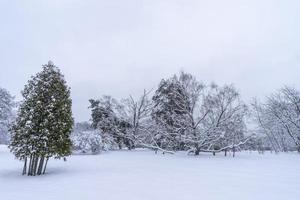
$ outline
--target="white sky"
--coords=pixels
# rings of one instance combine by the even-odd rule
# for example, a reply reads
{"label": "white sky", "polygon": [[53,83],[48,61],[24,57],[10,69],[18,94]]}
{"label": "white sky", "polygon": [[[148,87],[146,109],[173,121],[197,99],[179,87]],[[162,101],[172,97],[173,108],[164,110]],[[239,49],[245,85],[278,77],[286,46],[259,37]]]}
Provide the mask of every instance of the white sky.
{"label": "white sky", "polygon": [[30,76],[41,70],[41,65],[51,60],[62,70],[72,91],[74,116],[77,121],[81,121],[90,119],[90,113],[88,109],[88,99],[98,97],[104,94],[109,94],[117,98],[126,97],[130,94],[137,95],[145,89],[156,88],[160,80],[182,70],[193,74],[200,80],[207,82],[213,81],[219,84],[234,83],[247,102],[253,97],[262,97],[285,85],[300,87],[300,0],[156,0],[60,0],[36,1],[30,0],[24,1],[0,0],[0,86],[7,89],[20,100],[20,92]]}

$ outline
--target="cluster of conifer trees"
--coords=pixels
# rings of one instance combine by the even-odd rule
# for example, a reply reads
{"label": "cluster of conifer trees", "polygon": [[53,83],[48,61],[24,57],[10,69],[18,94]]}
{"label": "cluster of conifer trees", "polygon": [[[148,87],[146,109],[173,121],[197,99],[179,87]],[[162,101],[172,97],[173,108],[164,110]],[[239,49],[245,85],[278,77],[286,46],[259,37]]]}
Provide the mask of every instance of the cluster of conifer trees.
{"label": "cluster of conifer trees", "polygon": [[40,175],[45,173],[48,161],[50,157],[59,158],[64,158],[71,154],[71,145],[70,134],[72,129],[73,123],[71,108],[70,90],[67,86],[63,76],[58,68],[50,61],[44,66],[42,71],[34,76],[30,79],[22,92],[23,100],[19,108],[17,117],[11,129],[11,139],[9,147],[11,151],[15,154],[16,158],[24,161],[23,174],[34,175]]}

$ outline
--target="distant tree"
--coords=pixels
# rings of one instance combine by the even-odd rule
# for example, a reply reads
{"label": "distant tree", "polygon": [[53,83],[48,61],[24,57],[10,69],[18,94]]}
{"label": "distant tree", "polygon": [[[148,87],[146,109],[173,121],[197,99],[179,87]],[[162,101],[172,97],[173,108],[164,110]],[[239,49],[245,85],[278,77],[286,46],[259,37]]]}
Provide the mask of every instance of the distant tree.
{"label": "distant tree", "polygon": [[71,109],[72,102],[70,96],[70,91],[63,76],[58,68],[50,61],[49,61],[47,65],[43,65],[43,70],[35,75],[29,80],[22,93],[24,99],[20,106],[16,120],[11,129],[12,137],[9,147],[12,153],[14,153],[17,158],[24,161],[23,174],[25,174],[28,170],[28,175],[40,175],[45,173],[46,168],[49,158],[64,158],[71,154],[71,145],[70,134],[72,129],[73,121]]}
{"label": "distant tree", "polygon": [[127,128],[127,133],[125,136],[125,141],[127,141],[128,145],[127,145],[129,149],[133,149],[137,146],[142,146],[142,148],[145,144],[145,138],[147,137],[148,131],[148,125],[149,121],[152,107],[152,102],[149,98],[149,92],[148,92],[144,90],[144,93],[137,99],[136,99],[131,96],[129,98],[123,99],[122,100],[120,104],[117,108],[120,115],[120,118],[129,125]]}
{"label": "distant tree", "polygon": [[235,151],[241,146],[247,142],[250,137],[244,137],[246,130],[245,118],[248,112],[248,109],[245,103],[240,99],[240,95],[233,85],[226,85],[222,87],[216,85],[212,85],[210,90],[208,94],[204,97],[204,102],[201,109],[209,111],[207,115],[201,124],[202,134],[204,131],[205,135],[201,134],[202,135],[201,144],[203,151],[211,151],[216,152],[225,151],[225,156],[228,149],[232,150],[234,155]]}
{"label": "distant tree", "polygon": [[90,104],[89,108],[91,109],[92,115],[92,128],[100,130],[102,139],[104,143],[105,143],[112,148],[116,148],[122,149],[122,145],[131,146],[131,145],[126,138],[127,131],[130,125],[130,124],[121,118],[118,112],[119,103],[113,98],[109,96],[104,96],[97,100],[91,99],[89,100]]}
{"label": "distant tree", "polygon": [[153,101],[153,109],[151,114],[154,121],[156,122],[158,130],[155,138],[157,139],[156,144],[157,142],[158,146],[164,149],[175,150],[184,150],[184,144],[181,139],[185,136],[188,124],[186,123],[189,116],[190,106],[189,98],[187,92],[176,76],[174,76],[171,78],[166,80],[162,80],[152,99]]}
{"label": "distant tree", "polygon": [[202,104],[204,103],[204,99],[206,90],[206,86],[198,81],[193,75],[186,73],[182,71],[179,76],[179,80],[185,91],[187,95],[189,104],[189,109],[186,110],[188,116],[186,119],[187,129],[187,133],[183,139],[184,142],[189,151],[193,150],[196,155],[200,154],[201,145],[199,145],[199,141],[201,141],[199,137],[203,137],[202,133],[200,129],[201,124],[206,117],[210,111],[209,109],[202,109]]}
{"label": "distant tree", "polygon": [[256,100],[252,103],[253,107],[255,119],[259,126],[259,132],[265,134],[271,146],[274,151],[284,151],[291,150],[294,146],[300,153],[300,91],[294,88],[290,87],[285,87],[272,94],[267,97],[265,102],[261,103]]}
{"label": "distant tree", "polygon": [[241,100],[239,94],[232,85],[220,87],[215,84],[207,86],[197,81],[195,77],[182,71],[178,79],[176,75],[170,79],[162,81],[153,98],[154,104],[154,108],[152,112],[152,116],[157,125],[156,129],[153,133],[157,144],[163,149],[176,150],[189,150],[189,152],[194,152],[197,156],[201,151],[217,153],[217,152],[230,150],[235,151],[245,144],[249,138],[243,136],[246,131],[245,118],[248,112],[247,106]]}
{"label": "distant tree", "polygon": [[0,87],[0,144],[8,144],[10,136],[9,135],[9,127],[14,117],[14,113],[13,110],[15,106],[14,98],[12,97],[8,91],[3,88]]}

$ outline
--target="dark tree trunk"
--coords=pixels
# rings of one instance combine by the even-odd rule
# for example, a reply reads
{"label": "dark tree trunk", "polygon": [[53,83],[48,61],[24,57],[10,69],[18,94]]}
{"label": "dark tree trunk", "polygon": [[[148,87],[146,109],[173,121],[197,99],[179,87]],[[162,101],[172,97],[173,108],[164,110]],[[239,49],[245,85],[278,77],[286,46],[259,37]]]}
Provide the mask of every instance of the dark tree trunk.
{"label": "dark tree trunk", "polygon": [[22,175],[25,175],[27,171],[27,156],[24,161],[24,163]]}
{"label": "dark tree trunk", "polygon": [[42,173],[43,167],[44,166],[44,162],[45,158],[43,157],[42,157],[40,162],[41,162],[39,166],[39,175],[43,174]]}
{"label": "dark tree trunk", "polygon": [[32,168],[33,158],[31,154],[30,159],[28,172],[28,176],[31,176],[32,174]]}
{"label": "dark tree trunk", "polygon": [[214,152],[213,150],[213,156],[217,155],[216,154],[215,150]]}
{"label": "dark tree trunk", "polygon": [[50,157],[47,157],[45,165],[43,170],[43,174],[45,174],[47,166],[47,165],[49,158]]}
{"label": "dark tree trunk", "polygon": [[135,149],[135,145],[136,144],[132,143],[131,149]]}
{"label": "dark tree trunk", "polygon": [[224,152],[226,153],[224,154],[226,158],[227,154],[227,150],[226,148]]}
{"label": "dark tree trunk", "polygon": [[34,160],[33,173],[34,177],[36,174],[37,167],[38,161],[38,157],[36,156],[34,156]]}
{"label": "dark tree trunk", "polygon": [[200,154],[200,150],[198,149],[195,150],[195,155],[199,155]]}
{"label": "dark tree trunk", "polygon": [[200,153],[200,151],[198,143],[195,143],[195,155],[199,155]]}
{"label": "dark tree trunk", "polygon": [[30,170],[30,176],[33,176],[34,174],[34,168],[35,158],[33,155],[32,158]]}
{"label": "dark tree trunk", "polygon": [[41,175],[42,173],[44,162],[44,157],[41,157],[40,160],[38,168],[37,175]]}
{"label": "dark tree trunk", "polygon": [[233,157],[235,157],[235,147],[233,147]]}

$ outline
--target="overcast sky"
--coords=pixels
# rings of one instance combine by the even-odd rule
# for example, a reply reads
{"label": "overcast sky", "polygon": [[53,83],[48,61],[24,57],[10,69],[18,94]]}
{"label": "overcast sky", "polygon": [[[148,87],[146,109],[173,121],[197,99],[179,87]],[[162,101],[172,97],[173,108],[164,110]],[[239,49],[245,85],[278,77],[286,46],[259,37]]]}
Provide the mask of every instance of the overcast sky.
{"label": "overcast sky", "polygon": [[0,87],[7,88],[19,101],[21,97],[20,92],[30,76],[41,70],[41,65],[51,60],[60,68],[72,90],[74,116],[77,121],[89,120],[88,99],[99,97],[104,94],[109,94],[117,98],[126,97],[130,94],[137,95],[145,89],[156,88],[160,80],[182,70],[193,74],[200,80],[207,82],[213,81],[219,84],[234,83],[242,94],[245,101],[249,101],[253,96],[262,97],[285,85],[300,87],[300,0],[155,0],[74,0],[24,1],[0,0]]}

